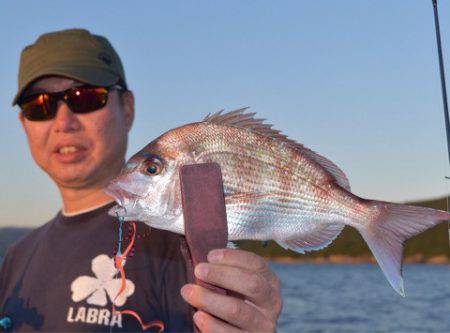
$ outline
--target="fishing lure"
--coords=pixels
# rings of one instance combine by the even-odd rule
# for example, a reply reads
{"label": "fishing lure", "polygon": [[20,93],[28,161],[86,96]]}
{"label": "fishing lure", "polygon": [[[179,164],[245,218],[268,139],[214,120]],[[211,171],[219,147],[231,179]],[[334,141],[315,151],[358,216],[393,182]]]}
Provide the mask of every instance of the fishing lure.
{"label": "fishing lure", "polygon": [[[119,231],[118,250],[115,256],[115,265],[118,270],[120,274],[121,280],[121,287],[114,299],[114,302],[126,289],[126,275],[124,265],[130,252],[134,245],[136,237],[136,224],[133,220],[131,223],[133,230],[130,242],[122,254],[123,233],[123,229],[124,219],[119,216]],[[163,332],[165,327],[163,322],[158,320],[145,324],[142,319],[138,313],[132,310],[116,310],[115,306],[113,301],[112,310],[113,315],[121,314],[122,315],[130,315],[134,317],[139,323],[144,331],[154,327],[159,328],[159,333]]]}

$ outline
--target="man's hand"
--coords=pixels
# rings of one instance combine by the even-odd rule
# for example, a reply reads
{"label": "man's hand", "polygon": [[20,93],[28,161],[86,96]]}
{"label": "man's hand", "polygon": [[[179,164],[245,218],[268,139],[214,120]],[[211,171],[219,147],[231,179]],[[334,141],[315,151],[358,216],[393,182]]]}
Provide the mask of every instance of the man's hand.
{"label": "man's hand", "polygon": [[208,255],[208,263],[201,263],[195,267],[195,274],[197,278],[209,283],[243,295],[244,299],[231,296],[221,295],[200,286],[192,284],[184,285],[180,292],[185,300],[198,310],[194,315],[194,321],[202,332],[240,332],[244,331],[275,332],[277,320],[282,307],[279,278],[269,269],[268,264],[262,257],[250,252],[232,249],[218,249],[211,251]]}

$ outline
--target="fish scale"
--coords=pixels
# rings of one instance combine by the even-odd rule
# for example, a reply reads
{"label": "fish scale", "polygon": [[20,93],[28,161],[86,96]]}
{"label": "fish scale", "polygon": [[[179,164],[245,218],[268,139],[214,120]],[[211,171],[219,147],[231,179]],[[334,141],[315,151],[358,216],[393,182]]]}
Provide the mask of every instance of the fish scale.
{"label": "fish scale", "polygon": [[346,225],[356,228],[367,243],[392,287],[400,294],[404,295],[401,267],[403,244],[407,239],[449,218],[449,213],[436,210],[360,198],[350,192],[350,186],[346,175],[332,162],[300,144],[288,138],[244,109],[239,109],[231,112],[208,115],[204,121],[185,125],[169,131],[154,140],[132,157],[116,179],[109,184],[106,190],[119,204],[110,211],[128,220],[138,219],[153,227],[183,234],[184,230],[178,172],[181,166],[187,164],[214,162],[220,165],[223,177],[229,239],[234,240],[242,239],[273,240],[285,248],[302,253],[327,247],[339,234]]}
{"label": "fish scale", "polygon": [[[268,166],[270,165],[284,171],[283,164],[290,169],[292,177],[302,177],[295,171],[301,171],[304,180],[311,181],[330,181],[330,175],[317,167],[314,162],[309,160],[297,152],[293,147],[289,146],[284,143],[271,138],[258,136],[258,134],[247,131],[241,131],[237,128],[229,128],[223,133],[226,133],[225,137],[214,138],[214,133],[218,132],[220,126],[209,126],[205,131],[204,140],[216,140],[217,147],[222,150],[226,147],[229,147],[228,153],[235,154],[241,152],[244,156],[248,156],[248,151],[257,152],[251,157],[258,158]],[[209,154],[216,153],[215,149],[211,149],[204,150]],[[267,153],[267,147],[271,147],[271,151]]]}
{"label": "fish scale", "polygon": [[[297,177],[293,176],[290,182],[283,181],[285,178],[285,173],[276,166],[252,157],[250,158],[244,155],[240,156],[227,151],[227,155],[234,156],[234,159],[229,159],[224,156],[223,152],[213,152],[205,156],[204,160],[208,162],[213,161],[219,163],[224,171],[224,184],[226,191],[228,186],[237,192],[249,192],[245,189],[239,190],[238,186],[248,186],[252,185],[256,188],[249,191],[253,191],[272,192],[274,188],[282,192],[284,187],[289,187],[283,191],[291,193],[296,190],[301,191],[301,186],[305,186],[305,183],[300,183],[299,179],[303,179],[303,177]],[[233,169],[241,166],[245,172],[239,174],[239,178],[237,180],[231,172],[225,172],[229,169]],[[249,163],[253,161],[253,167],[251,168],[246,167],[246,164],[240,161],[245,160]],[[275,178],[272,176],[267,175],[275,175]],[[302,191],[308,193],[310,192],[304,191]]]}

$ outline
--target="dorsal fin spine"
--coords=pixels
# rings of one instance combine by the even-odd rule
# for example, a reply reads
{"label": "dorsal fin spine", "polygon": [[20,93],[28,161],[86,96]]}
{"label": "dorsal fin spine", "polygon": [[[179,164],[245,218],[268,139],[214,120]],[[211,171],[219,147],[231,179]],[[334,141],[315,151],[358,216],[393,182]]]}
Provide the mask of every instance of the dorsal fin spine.
{"label": "dorsal fin spine", "polygon": [[336,183],[350,192],[350,187],[349,182],[344,172],[331,161],[289,138],[278,130],[272,128],[272,125],[264,123],[265,119],[254,118],[256,113],[244,113],[249,108],[247,107],[242,108],[225,113],[221,110],[211,115],[209,114],[204,118],[203,122],[226,126],[243,128],[273,139],[278,140],[301,152],[305,156],[319,165],[327,171],[335,179]]}

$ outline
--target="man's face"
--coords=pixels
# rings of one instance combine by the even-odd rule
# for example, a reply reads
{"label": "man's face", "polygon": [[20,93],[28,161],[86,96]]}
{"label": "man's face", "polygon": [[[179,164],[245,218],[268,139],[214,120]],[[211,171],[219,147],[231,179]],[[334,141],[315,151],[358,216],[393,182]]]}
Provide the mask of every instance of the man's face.
{"label": "man's face", "polygon": [[[109,180],[117,174],[124,162],[127,144],[127,134],[133,121],[134,113],[134,100],[131,92],[125,92],[121,99],[118,91],[113,90],[109,94],[107,105],[101,109],[85,114],[74,114],[64,102],[59,101],[57,113],[54,119],[42,121],[31,121],[27,119],[20,112],[20,119],[27,135],[30,149],[33,157],[37,164],[56,182],[59,187],[68,188],[75,188],[104,187]],[[25,92],[24,96],[43,91],[52,92],[59,92],[82,84],[76,81],[61,77],[47,77],[37,81]]]}

